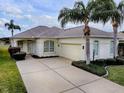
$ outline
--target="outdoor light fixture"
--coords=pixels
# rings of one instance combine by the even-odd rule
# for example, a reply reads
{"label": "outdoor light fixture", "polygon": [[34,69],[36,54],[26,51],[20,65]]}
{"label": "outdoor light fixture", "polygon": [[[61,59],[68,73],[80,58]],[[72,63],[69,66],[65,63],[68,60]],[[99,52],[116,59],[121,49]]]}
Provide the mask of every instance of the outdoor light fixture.
{"label": "outdoor light fixture", "polygon": [[84,46],[82,46],[82,49],[84,49]]}

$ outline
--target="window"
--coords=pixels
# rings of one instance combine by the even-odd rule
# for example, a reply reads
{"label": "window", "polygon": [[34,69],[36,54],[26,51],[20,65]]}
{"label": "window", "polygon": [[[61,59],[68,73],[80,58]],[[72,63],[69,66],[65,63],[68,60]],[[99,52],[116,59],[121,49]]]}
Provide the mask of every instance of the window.
{"label": "window", "polygon": [[94,55],[97,56],[98,56],[99,52],[99,42],[98,41],[94,41],[93,47]]}
{"label": "window", "polygon": [[44,52],[49,52],[49,41],[45,41],[44,44]]}
{"label": "window", "polygon": [[53,41],[48,40],[44,42],[44,52],[54,52],[54,41]]}
{"label": "window", "polygon": [[113,54],[114,50],[114,46],[113,48],[114,45],[114,42],[112,40],[110,43],[110,54]]}

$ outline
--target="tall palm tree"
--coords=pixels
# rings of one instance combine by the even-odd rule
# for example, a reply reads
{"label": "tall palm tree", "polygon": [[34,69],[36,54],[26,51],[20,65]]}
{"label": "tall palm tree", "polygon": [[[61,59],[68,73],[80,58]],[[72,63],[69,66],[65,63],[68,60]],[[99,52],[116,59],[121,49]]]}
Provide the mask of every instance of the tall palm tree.
{"label": "tall palm tree", "polygon": [[88,25],[91,20],[92,11],[91,11],[93,7],[93,2],[90,1],[86,4],[88,5],[84,5],[83,1],[77,1],[76,3],[75,1],[74,7],[72,9],[68,8],[63,8],[60,12],[59,16],[58,17],[58,21],[62,22],[61,23],[62,28],[63,27],[69,22],[71,22],[75,24],[78,23],[84,23],[85,26],[83,30],[85,38],[86,38],[86,64],[90,64],[90,27]]}
{"label": "tall palm tree", "polygon": [[[20,26],[19,25],[15,25],[14,22],[14,20],[10,20],[10,23],[5,23],[5,27],[7,27],[9,31],[10,29],[11,31],[11,32],[13,38],[14,32],[14,30],[18,29],[16,30],[21,30]],[[12,38],[12,43],[11,46],[13,46],[13,40]]]}
{"label": "tall palm tree", "polygon": [[113,1],[115,0],[95,0],[96,8],[95,6],[93,11],[91,11],[95,14],[91,16],[92,20],[92,21],[97,22],[101,21],[102,22],[105,24],[106,22],[111,21],[113,29],[113,44],[114,42],[113,51],[114,49],[113,54],[113,58],[116,58],[117,54],[117,36],[118,28],[121,24],[123,22],[124,14],[124,0],[123,0],[117,4]]}

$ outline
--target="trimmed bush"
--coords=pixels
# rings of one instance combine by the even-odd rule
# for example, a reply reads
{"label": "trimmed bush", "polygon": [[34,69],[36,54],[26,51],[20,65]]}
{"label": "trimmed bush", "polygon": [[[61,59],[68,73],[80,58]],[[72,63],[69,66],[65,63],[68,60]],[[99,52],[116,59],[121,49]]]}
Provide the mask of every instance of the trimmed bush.
{"label": "trimmed bush", "polygon": [[20,52],[20,47],[10,47],[9,46],[8,51],[10,55],[10,57],[13,57],[13,54],[19,52]]}
{"label": "trimmed bush", "polygon": [[117,57],[116,59],[117,63],[121,64],[119,65],[124,65],[124,58],[122,57]]}
{"label": "trimmed bush", "polygon": [[94,61],[91,61],[91,63],[96,65],[103,66],[116,65],[124,65],[124,59],[123,58],[119,58],[113,59],[114,58],[110,58],[106,59],[98,59]]}
{"label": "trimmed bush", "polygon": [[94,61],[91,61],[91,63],[97,65],[101,66],[105,66],[106,64],[106,60],[104,59],[98,59]]}
{"label": "trimmed bush", "polygon": [[79,62],[75,61],[77,62],[72,62],[72,65],[87,71],[97,75],[100,76],[107,74],[106,73],[105,68],[102,66],[97,65],[93,64],[86,65],[86,63],[82,61],[77,61]]}
{"label": "trimmed bush", "polygon": [[49,58],[58,57],[60,56],[44,56],[40,57],[36,55],[30,55],[34,58],[38,59],[45,58]]}
{"label": "trimmed bush", "polygon": [[109,59],[106,59],[106,65],[118,65],[118,62],[117,64],[116,59],[111,58],[107,58]]}
{"label": "trimmed bush", "polygon": [[24,52],[18,52],[12,55],[12,57],[16,60],[24,60],[26,55],[26,53]]}

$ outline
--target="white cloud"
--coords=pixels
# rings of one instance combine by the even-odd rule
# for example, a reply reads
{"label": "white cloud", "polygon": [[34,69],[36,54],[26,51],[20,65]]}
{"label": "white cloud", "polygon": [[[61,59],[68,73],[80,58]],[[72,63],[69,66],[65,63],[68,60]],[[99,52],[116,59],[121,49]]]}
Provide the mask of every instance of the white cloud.
{"label": "white cloud", "polygon": [[30,19],[28,20],[32,21],[33,26],[43,25],[50,26],[58,26],[57,18],[52,16],[46,15],[39,16],[29,15],[25,15],[25,18]]}
{"label": "white cloud", "polygon": [[4,18],[0,18],[0,27],[3,27],[6,22],[10,22],[8,20]]}
{"label": "white cloud", "polygon": [[23,13],[22,12],[22,11],[18,6],[9,4],[0,4],[0,11],[4,12],[6,14],[10,14],[15,15]]}

